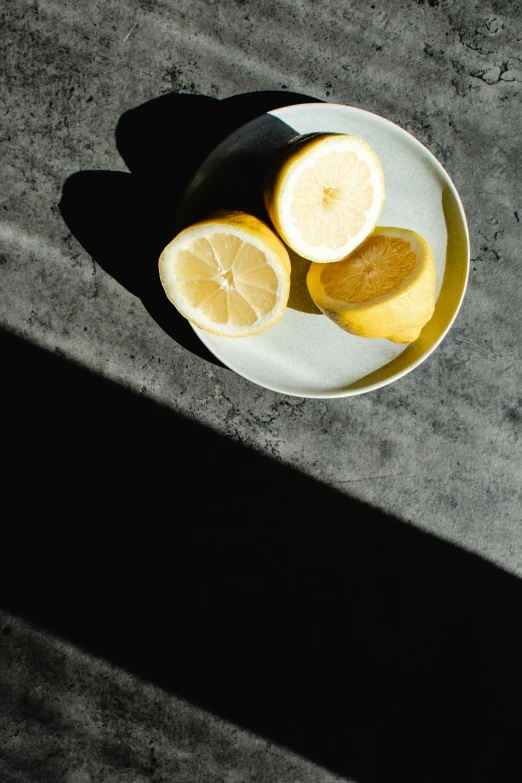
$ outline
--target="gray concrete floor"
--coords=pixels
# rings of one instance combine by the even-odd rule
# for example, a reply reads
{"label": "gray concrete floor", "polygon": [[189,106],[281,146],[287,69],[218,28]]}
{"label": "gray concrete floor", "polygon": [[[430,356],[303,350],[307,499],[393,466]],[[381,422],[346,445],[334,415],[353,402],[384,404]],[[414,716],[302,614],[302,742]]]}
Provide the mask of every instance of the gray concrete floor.
{"label": "gray concrete floor", "polygon": [[[9,358],[3,380],[16,429],[7,451],[23,459],[36,454],[42,512],[59,522],[44,488],[61,495],[75,459],[88,472],[71,439],[58,455],[36,435],[53,440],[49,409],[59,430],[80,428],[91,398],[82,400],[60,420],[58,379],[69,365],[126,392],[181,422],[199,423],[232,442],[318,481],[325,488],[435,537],[492,565],[512,575],[522,575],[520,424],[521,252],[520,128],[522,76],[520,3],[459,3],[451,0],[286,2],[154,0],[77,3],[60,0],[9,0],[1,11],[4,44],[0,319]],[[280,91],[251,104],[297,102],[291,94],[360,107],[388,118],[416,136],[443,164],[460,192],[470,227],[472,263],[467,295],[453,328],[431,357],[402,380],[372,393],[347,399],[317,400],[288,397],[262,389],[211,361],[177,321],[174,329],[163,309],[145,295],[134,270],[127,277],[110,275],[110,257],[120,246],[131,254],[134,220],[125,221],[125,210],[137,193],[154,207],[169,209],[192,167],[212,147],[215,105],[237,94]],[[1,781],[229,781],[328,781],[336,773],[362,780],[395,780],[391,772],[369,773],[370,766],[329,764],[333,775],[314,765],[322,756],[288,740],[289,752],[236,728],[138,680],[74,649],[7,616],[3,625],[17,631],[1,637],[3,645],[19,643],[0,663],[5,685],[11,670],[20,689],[2,702],[2,721],[10,729]],[[186,114],[172,117],[172,137],[185,145],[161,159],[170,128],[143,122],[131,148],[116,130],[121,116],[154,98],[185,93]],[[79,171],[127,172],[129,165],[137,182],[104,194],[104,174],[86,198],[81,233],[66,225],[59,207],[65,182]],[[187,448],[164,418],[146,459],[163,465],[175,443],[177,466]],[[16,705],[26,698],[57,700],[68,717],[59,731]],[[147,722],[130,763],[103,753],[97,739],[87,752],[85,736],[115,735],[115,744],[133,746],[139,721]],[[96,424],[111,422],[98,387],[91,392],[98,408],[89,411],[93,448],[105,453],[109,447]],[[80,240],[90,219],[101,223],[96,249]],[[47,660],[46,672],[36,674],[27,649]],[[104,703],[111,716],[100,713],[100,677],[111,686]],[[35,522],[36,505],[6,519]],[[176,504],[175,466],[171,486],[161,486],[161,495]],[[157,760],[148,768],[144,760],[152,742]],[[126,446],[132,452],[134,423],[129,419]],[[429,769],[402,780],[431,780]],[[95,470],[89,478],[89,493],[98,491]],[[166,727],[174,722],[178,733],[174,745]],[[125,193],[120,204],[111,203],[112,194]],[[41,759],[56,752],[55,767]],[[234,481],[225,477],[222,489],[234,489]],[[262,486],[257,505],[271,494]],[[26,738],[17,756],[18,731]],[[71,632],[70,642],[90,646]],[[196,506],[206,491],[192,492]],[[19,609],[15,601],[6,600],[5,609]],[[193,123],[183,135],[179,123]]]}

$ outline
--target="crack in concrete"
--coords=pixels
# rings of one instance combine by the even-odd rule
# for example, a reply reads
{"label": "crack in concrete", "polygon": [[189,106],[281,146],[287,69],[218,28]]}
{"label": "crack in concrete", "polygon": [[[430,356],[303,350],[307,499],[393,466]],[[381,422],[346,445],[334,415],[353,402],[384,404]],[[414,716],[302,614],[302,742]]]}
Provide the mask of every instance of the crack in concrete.
{"label": "crack in concrete", "polygon": [[[509,70],[508,62],[504,61],[500,66],[495,64],[488,69],[482,69],[474,71],[470,71],[470,75],[472,78],[476,78],[491,86],[497,84],[502,80],[503,74]],[[498,74],[496,78],[492,77],[492,72],[498,68]],[[515,78],[508,80],[511,81],[515,81]]]}
{"label": "crack in concrete", "polygon": [[93,288],[94,292],[92,298],[97,298],[99,295],[98,283],[97,278],[97,266],[95,261],[93,257],[91,257],[91,259],[93,270],[92,276],[93,280]]}

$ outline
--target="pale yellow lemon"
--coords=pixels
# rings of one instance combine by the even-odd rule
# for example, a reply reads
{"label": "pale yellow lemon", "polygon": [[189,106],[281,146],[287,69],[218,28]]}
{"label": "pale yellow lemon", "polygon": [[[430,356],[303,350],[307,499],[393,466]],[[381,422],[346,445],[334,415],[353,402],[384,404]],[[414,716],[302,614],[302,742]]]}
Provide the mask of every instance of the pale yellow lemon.
{"label": "pale yellow lemon", "polygon": [[280,319],[287,304],[290,287],[290,262],[287,250],[279,238],[267,225],[254,216],[239,211],[223,211],[198,222],[181,231],[162,252],[159,261],[159,271],[162,284],[169,299],[184,317],[202,329],[217,335],[229,337],[250,336],[268,329]]}
{"label": "pale yellow lemon", "polygon": [[336,262],[344,258],[374,230],[382,208],[385,194],[383,169],[375,150],[364,140],[354,135],[323,133],[304,134],[294,139],[280,150],[270,167],[264,194],[266,207],[275,229],[287,245],[303,258],[320,263]]}

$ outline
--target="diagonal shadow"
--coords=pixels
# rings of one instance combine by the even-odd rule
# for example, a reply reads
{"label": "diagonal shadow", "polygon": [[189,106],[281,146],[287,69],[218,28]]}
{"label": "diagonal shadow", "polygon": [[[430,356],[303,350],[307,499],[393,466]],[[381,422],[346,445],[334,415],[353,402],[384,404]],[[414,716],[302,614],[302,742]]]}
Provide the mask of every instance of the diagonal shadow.
{"label": "diagonal shadow", "polygon": [[10,463],[4,475],[0,606],[54,632],[196,704],[360,783],[394,780],[405,782],[520,780],[520,718],[522,646],[520,632],[522,582],[477,557],[422,532],[157,405],[5,333],[0,336],[4,370],[4,409],[13,425],[4,429],[4,452]]}
{"label": "diagonal shadow", "polygon": [[[159,281],[158,261],[161,251],[176,234],[176,212],[191,177],[213,148],[233,131],[253,119],[281,106],[318,100],[308,96],[284,91],[246,93],[222,100],[205,96],[171,93],[148,102],[123,114],[116,127],[116,145],[131,173],[110,171],[81,171],[70,176],[64,185],[60,203],[61,214],[69,229],[95,261],[109,274],[140,299],[151,316],[178,343],[195,354],[218,365],[223,366],[198,339],[187,321],[181,317],[166,297]],[[265,160],[261,153],[255,160],[239,161],[234,171],[225,171],[218,201],[211,196],[201,208],[204,214],[222,206],[252,212],[267,220],[260,196]],[[267,116],[267,125],[275,126],[274,135],[282,141],[296,133],[274,117]]]}

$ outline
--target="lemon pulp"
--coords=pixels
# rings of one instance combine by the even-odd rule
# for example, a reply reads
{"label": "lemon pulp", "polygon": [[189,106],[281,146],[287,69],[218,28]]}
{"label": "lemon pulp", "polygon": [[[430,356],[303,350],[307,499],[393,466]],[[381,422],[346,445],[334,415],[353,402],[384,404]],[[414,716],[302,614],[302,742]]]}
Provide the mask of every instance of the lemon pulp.
{"label": "lemon pulp", "polygon": [[261,315],[272,310],[277,300],[278,280],[273,270],[266,262],[265,255],[255,247],[230,234],[211,234],[194,242],[178,254],[174,264],[174,272],[178,281],[180,293],[186,301],[203,315],[218,324],[230,323],[237,326],[253,325]]}
{"label": "lemon pulp", "polygon": [[185,317],[200,328],[218,335],[235,337],[251,335],[264,330],[275,323],[281,316],[288,300],[290,284],[290,261],[285,246],[264,223],[251,215],[235,211],[220,213],[190,226],[184,230],[164,249],[159,262],[160,277],[167,296]]}
{"label": "lemon pulp", "polygon": [[373,338],[386,338],[397,343],[407,343],[417,339],[422,328],[433,315],[435,303],[435,269],[433,257],[428,243],[417,233],[406,229],[380,227],[343,261],[328,265],[312,263],[307,276],[307,285],[311,296],[317,307],[340,327],[358,336]]}
{"label": "lemon pulp", "polygon": [[372,206],[374,189],[370,180],[370,170],[368,164],[353,152],[334,152],[321,156],[315,165],[305,170],[299,177],[294,188],[294,197],[289,211],[294,225],[301,233],[305,241],[313,247],[323,246],[333,249],[342,248],[351,237],[355,236],[365,224],[367,210]]}
{"label": "lemon pulp", "polygon": [[265,191],[265,205],[276,230],[287,245],[303,258],[320,263],[338,262],[344,258],[373,231],[384,202],[384,173],[378,156],[369,144],[361,138],[346,134],[319,134],[301,135],[282,148],[272,163]]}

